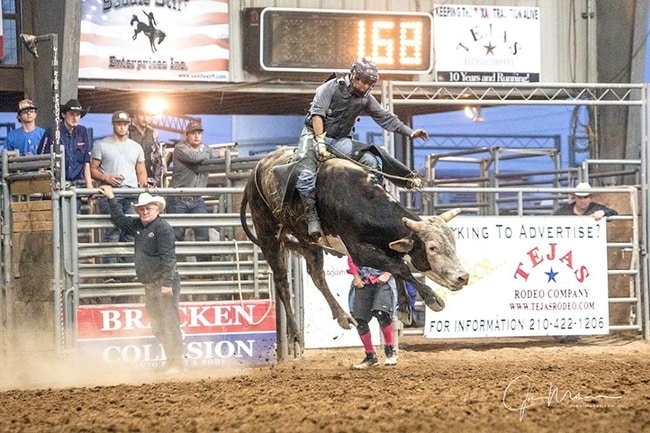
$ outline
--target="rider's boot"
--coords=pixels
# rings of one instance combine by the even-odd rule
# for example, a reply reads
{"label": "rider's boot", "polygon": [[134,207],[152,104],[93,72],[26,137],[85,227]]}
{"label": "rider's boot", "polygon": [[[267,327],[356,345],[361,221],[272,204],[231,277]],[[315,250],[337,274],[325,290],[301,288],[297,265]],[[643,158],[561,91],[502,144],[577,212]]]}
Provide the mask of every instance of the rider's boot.
{"label": "rider's boot", "polygon": [[302,201],[308,226],[308,235],[316,242],[320,237],[324,236],[316,209],[315,204],[315,198],[313,193],[306,196],[301,196]]}

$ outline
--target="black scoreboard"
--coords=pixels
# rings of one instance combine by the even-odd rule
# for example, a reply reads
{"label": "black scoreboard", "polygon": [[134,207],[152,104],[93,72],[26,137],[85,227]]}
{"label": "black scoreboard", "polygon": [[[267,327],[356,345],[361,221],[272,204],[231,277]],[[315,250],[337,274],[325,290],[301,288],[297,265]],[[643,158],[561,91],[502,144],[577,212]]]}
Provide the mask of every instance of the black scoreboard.
{"label": "black scoreboard", "polygon": [[[381,74],[421,74],[430,73],[433,67],[432,50],[432,15],[425,13],[361,11],[269,7],[247,11],[248,26],[259,24],[259,68],[265,71],[284,72],[328,72],[349,70],[354,58],[365,57],[372,59],[377,65]],[[246,41],[251,43],[257,48],[257,41]]]}

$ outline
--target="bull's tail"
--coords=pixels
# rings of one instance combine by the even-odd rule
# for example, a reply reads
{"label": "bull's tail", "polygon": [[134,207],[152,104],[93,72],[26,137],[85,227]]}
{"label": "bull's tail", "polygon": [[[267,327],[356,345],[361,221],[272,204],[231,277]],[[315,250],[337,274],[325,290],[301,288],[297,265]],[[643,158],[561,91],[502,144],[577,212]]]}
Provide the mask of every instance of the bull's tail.
{"label": "bull's tail", "polygon": [[258,240],[255,236],[250,229],[246,216],[246,210],[248,206],[248,197],[250,184],[250,180],[244,191],[243,198],[241,203],[240,212],[240,220],[242,228],[249,239],[254,243],[259,246]]}

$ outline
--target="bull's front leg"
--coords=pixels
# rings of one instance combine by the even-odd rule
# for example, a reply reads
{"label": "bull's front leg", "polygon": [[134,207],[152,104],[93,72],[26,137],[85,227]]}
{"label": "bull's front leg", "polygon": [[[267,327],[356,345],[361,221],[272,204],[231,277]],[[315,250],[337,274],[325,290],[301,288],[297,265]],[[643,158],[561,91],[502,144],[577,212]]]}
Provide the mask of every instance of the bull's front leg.
{"label": "bull's front leg", "polygon": [[313,282],[323,295],[332,313],[333,319],[337,320],[338,325],[344,329],[350,329],[357,326],[356,320],[347,312],[343,310],[331,292],[325,278],[325,274],[323,268],[324,264],[323,253],[320,248],[311,248],[308,253],[304,254],[307,266],[307,270]]}
{"label": "bull's front leg", "polygon": [[443,310],[445,306],[445,302],[439,295],[434,292],[432,288],[415,280],[414,281],[414,285],[416,289],[423,301],[428,307],[434,311],[438,312]]}
{"label": "bull's front leg", "polygon": [[[404,280],[412,283],[426,305],[434,311],[441,311],[445,305],[444,300],[432,290],[429,286],[422,284],[414,277],[411,275],[407,277],[402,277]],[[397,303],[398,311],[397,311],[399,320],[401,321],[406,325],[410,325],[412,321],[412,312],[408,294],[405,288],[398,285],[398,296]]]}

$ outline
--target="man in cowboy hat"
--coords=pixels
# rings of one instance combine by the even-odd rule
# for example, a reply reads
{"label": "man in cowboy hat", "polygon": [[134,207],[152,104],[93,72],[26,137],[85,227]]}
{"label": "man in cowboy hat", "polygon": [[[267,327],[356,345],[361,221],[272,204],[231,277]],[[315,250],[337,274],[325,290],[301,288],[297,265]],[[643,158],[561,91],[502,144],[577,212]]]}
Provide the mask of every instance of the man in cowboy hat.
{"label": "man in cowboy hat", "polygon": [[[562,205],[555,211],[553,215],[558,215],[591,216],[595,221],[599,221],[604,217],[608,217],[618,215],[617,211],[608,207],[603,204],[593,201],[592,198],[591,185],[586,182],[579,182],[575,188],[575,192],[571,194],[572,200]],[[563,335],[559,336],[555,336],[555,340],[560,343],[572,343],[579,340],[579,336],[575,335]]]}
{"label": "man in cowboy hat", "polygon": [[588,182],[582,182],[576,185],[576,190],[572,195],[573,200],[559,207],[554,213],[554,215],[575,215],[579,216],[584,215],[591,215],[597,222],[604,217],[606,217],[618,215],[617,211],[597,202],[592,201],[591,186]]}
{"label": "man in cowboy hat", "polygon": [[35,121],[37,116],[37,108],[32,101],[28,99],[19,101],[17,113],[17,119],[22,126],[11,131],[7,135],[4,149],[8,151],[17,150],[21,156],[37,154],[37,148],[45,132],[43,128],[37,126]]}
{"label": "man in cowboy hat", "polygon": [[[65,152],[65,174],[67,186],[71,186],[83,188],[92,188],[93,186],[90,168],[90,157],[93,144],[90,139],[87,129],[82,125],[80,125],[80,120],[87,112],[81,105],[77,99],[70,99],[67,103],[61,106],[61,115],[62,119],[59,124],[60,140],[61,147]],[[52,129],[50,128],[46,132],[38,148],[38,153],[43,154],[50,153],[52,145],[53,139]],[[81,201],[78,199],[78,212],[81,208]]]}
{"label": "man in cowboy hat", "polygon": [[131,203],[139,217],[126,216],[115,198],[112,187],[108,185],[102,185],[99,189],[109,202],[111,219],[115,226],[134,236],[134,259],[136,275],[145,288],[145,305],[151,324],[152,331],[164,349],[166,358],[165,373],[170,375],[182,373],[185,367],[182,355],[182,337],[178,312],[180,293],[180,278],[176,269],[175,240],[174,230],[169,223],[160,217],[165,208],[165,198],[158,196],[152,196],[146,192],[139,195],[137,203]]}

